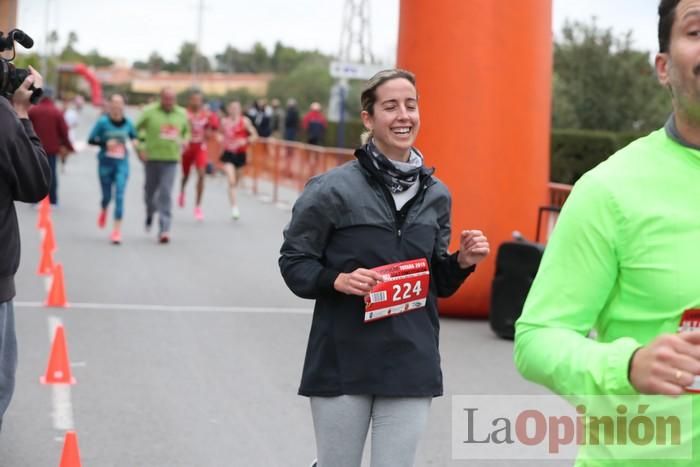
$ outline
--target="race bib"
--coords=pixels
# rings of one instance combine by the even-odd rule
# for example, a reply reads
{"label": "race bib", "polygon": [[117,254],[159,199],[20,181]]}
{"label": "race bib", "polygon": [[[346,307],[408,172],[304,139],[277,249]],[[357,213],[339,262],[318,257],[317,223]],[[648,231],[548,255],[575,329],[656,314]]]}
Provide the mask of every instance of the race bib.
{"label": "race bib", "polygon": [[[700,330],[700,308],[692,309],[686,310],[683,314],[680,322],[678,331],[679,333]],[[686,387],[686,392],[700,393],[700,376],[695,376],[694,382],[690,386]]]}
{"label": "race bib", "polygon": [[401,314],[425,307],[429,290],[429,283],[430,275],[428,263],[425,258],[385,265],[372,269],[382,275],[383,281],[375,286],[365,298],[365,323]]}
{"label": "race bib", "polygon": [[124,159],[126,156],[126,148],[124,144],[120,142],[116,141],[108,141],[106,147],[106,156],[110,158],[117,159]]}
{"label": "race bib", "polygon": [[166,140],[178,141],[180,134],[179,130],[175,125],[166,124],[161,126],[160,131],[160,138]]}
{"label": "race bib", "polygon": [[247,139],[245,138],[235,138],[231,140],[226,144],[226,149],[231,152],[238,152],[241,148],[245,147],[247,143]]}
{"label": "race bib", "polygon": [[200,143],[204,141],[205,137],[205,130],[207,121],[202,119],[192,119],[190,123],[191,123],[191,136],[190,141],[194,143]]}

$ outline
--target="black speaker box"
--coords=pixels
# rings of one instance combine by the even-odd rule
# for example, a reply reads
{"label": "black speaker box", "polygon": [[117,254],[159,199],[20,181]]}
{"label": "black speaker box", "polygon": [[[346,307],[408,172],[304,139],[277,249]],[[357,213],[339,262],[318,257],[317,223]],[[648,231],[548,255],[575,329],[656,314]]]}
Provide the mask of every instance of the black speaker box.
{"label": "black speaker box", "polygon": [[521,315],[524,303],[538,269],[544,249],[544,244],[523,241],[512,241],[501,244],[497,252],[495,277],[492,284],[491,307],[489,316],[491,328],[499,337],[513,340],[515,332],[515,322]]}

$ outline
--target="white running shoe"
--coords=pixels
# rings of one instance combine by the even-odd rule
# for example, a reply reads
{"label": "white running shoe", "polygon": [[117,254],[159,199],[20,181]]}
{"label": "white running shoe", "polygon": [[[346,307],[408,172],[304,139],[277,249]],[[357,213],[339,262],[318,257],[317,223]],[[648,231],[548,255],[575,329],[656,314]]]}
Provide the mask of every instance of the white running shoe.
{"label": "white running shoe", "polygon": [[232,212],[232,217],[234,220],[238,220],[240,217],[240,211],[238,207],[237,206],[233,206],[232,209],[231,214]]}

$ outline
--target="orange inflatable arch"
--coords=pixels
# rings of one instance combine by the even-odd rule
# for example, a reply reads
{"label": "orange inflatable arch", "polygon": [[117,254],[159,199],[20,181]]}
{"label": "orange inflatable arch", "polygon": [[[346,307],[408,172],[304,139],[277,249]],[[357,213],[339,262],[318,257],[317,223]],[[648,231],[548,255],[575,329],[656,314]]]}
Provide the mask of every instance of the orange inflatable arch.
{"label": "orange inflatable arch", "polygon": [[436,176],[447,184],[453,196],[452,249],[456,249],[460,229],[482,229],[489,238],[493,252],[455,296],[440,302],[441,314],[484,318],[489,312],[491,282],[494,276],[496,251],[501,242],[510,240],[515,229],[534,239],[538,206],[546,204],[549,176],[550,112],[552,63],[551,0],[492,1],[488,0],[401,0],[398,51],[398,66],[416,73],[422,119],[421,132],[416,144],[425,155],[427,164],[437,167]]}
{"label": "orange inflatable arch", "polygon": [[101,106],[103,99],[101,83],[95,74],[85,65],[81,63],[76,64],[64,64],[59,66],[59,73],[73,73],[78,74],[84,78],[89,83],[91,90],[91,103],[96,106]]}

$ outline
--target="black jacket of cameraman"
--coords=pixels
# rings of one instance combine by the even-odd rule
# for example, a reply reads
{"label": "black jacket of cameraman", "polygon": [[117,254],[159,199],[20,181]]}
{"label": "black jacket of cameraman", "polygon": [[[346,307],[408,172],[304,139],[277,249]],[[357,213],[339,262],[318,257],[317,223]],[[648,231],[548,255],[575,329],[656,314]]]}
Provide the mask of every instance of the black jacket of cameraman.
{"label": "black jacket of cameraman", "polygon": [[20,253],[20,241],[18,224],[14,205],[14,201],[37,203],[48,194],[50,179],[50,168],[43,148],[28,119],[19,119],[13,110],[10,102],[5,98],[0,97],[0,303],[11,300],[15,296],[14,277],[19,265]]}

